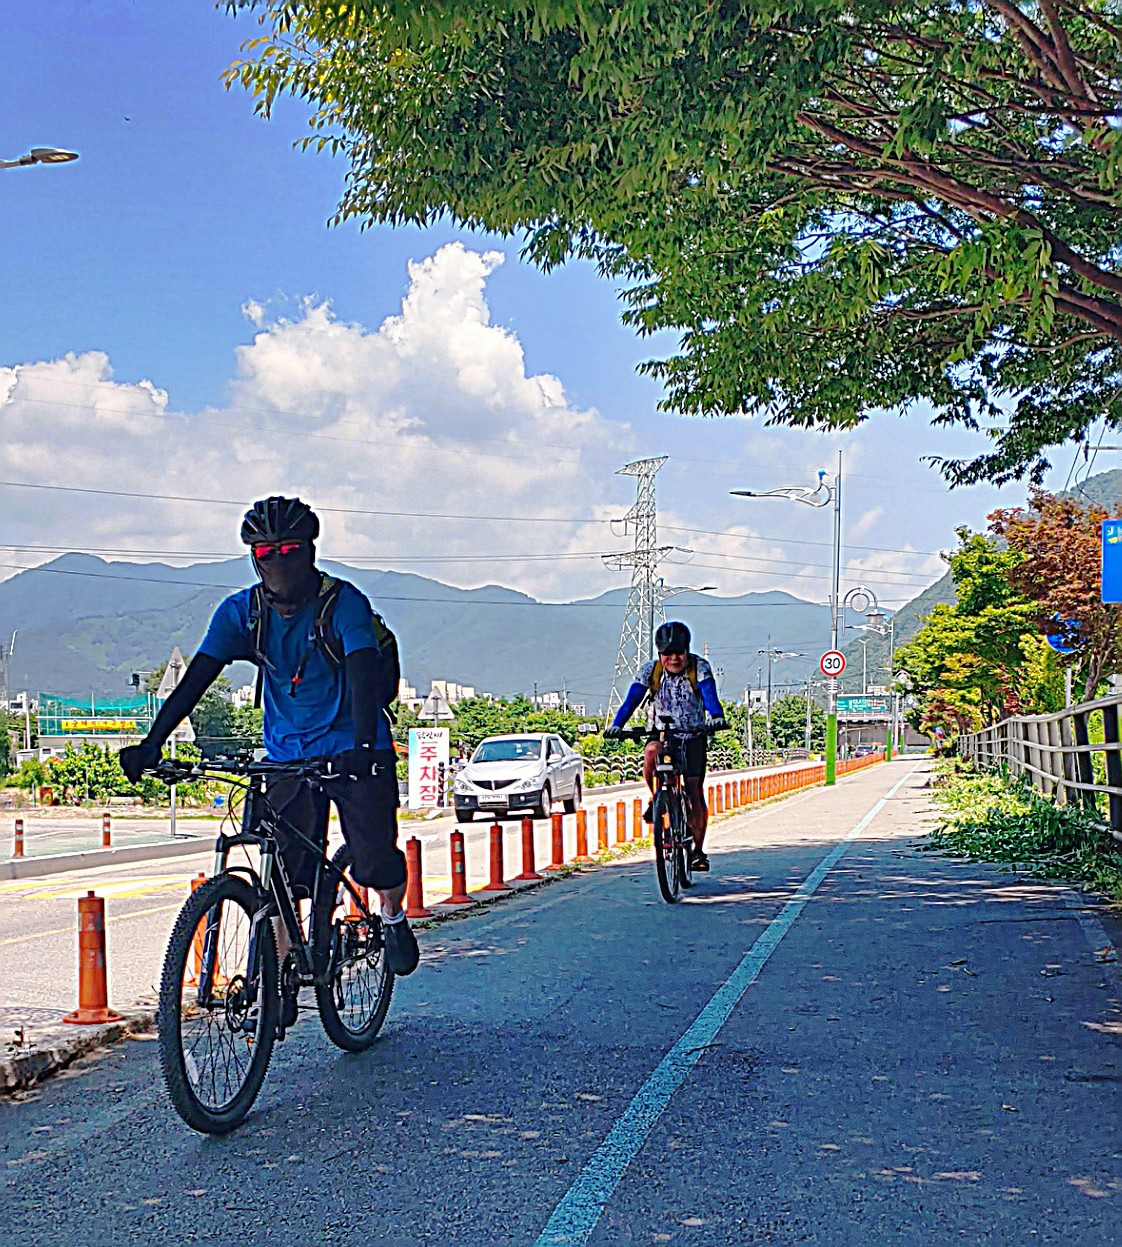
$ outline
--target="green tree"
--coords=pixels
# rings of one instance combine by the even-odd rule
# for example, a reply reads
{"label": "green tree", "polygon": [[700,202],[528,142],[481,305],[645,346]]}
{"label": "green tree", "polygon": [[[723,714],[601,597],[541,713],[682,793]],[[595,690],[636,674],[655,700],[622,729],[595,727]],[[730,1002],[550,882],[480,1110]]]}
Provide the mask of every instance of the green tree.
{"label": "green tree", "polygon": [[[807,702],[805,696],[793,694],[776,699],[772,706],[771,715],[773,747],[779,749],[804,747],[806,739],[806,720]],[[811,704],[811,751],[820,751],[825,748],[826,712],[812,699]]]}
{"label": "green tree", "polygon": [[5,712],[0,712],[0,782],[4,781],[12,772],[14,764],[14,750],[11,732],[21,729],[23,724],[18,724],[14,717]]}
{"label": "green tree", "polygon": [[1098,417],[1122,424],[1122,282],[1117,223],[1122,197],[1122,128],[1118,123],[1122,20],[1115,0],[901,2],[862,0],[622,3],[614,0],[468,0],[420,5],[400,0],[228,0],[228,8],[259,8],[265,32],[229,72],[267,115],[283,93],[311,106],[309,145],[343,153],[351,166],[336,221],[427,223],[444,215],[500,233],[526,232],[526,253],[545,268],[580,255],[625,284],[626,319],[645,334],[667,329],[679,334],[679,353],[644,366],[666,384],[666,407],[698,414],[757,413],[798,426],[850,427],[876,409],[930,402],[940,423],[991,421],[992,451],[942,466],[952,481],[1002,480],[1043,469],[1043,449],[1084,433]]}
{"label": "green tree", "polygon": [[1085,505],[1071,497],[1034,491],[1027,508],[1000,509],[989,516],[991,531],[1007,543],[1015,558],[1006,572],[1011,589],[1033,604],[1031,619],[1039,633],[1065,632],[1064,621],[1074,621],[1078,626],[1069,632],[1068,639],[1075,649],[1069,660],[1087,699],[1094,697],[1105,677],[1122,670],[1122,608],[1101,601],[1101,525],[1112,513],[1097,504]]}

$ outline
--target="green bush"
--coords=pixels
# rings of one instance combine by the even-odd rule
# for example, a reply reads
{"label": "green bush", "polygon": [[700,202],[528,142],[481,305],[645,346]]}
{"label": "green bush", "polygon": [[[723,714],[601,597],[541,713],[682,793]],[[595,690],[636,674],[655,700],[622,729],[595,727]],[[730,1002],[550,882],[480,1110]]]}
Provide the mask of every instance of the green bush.
{"label": "green bush", "polygon": [[1073,882],[1122,900],[1122,858],[1108,828],[1095,812],[1080,805],[1060,804],[1037,793],[1025,779],[1014,780],[1002,772],[979,772],[957,757],[938,764],[934,800],[941,816],[940,826],[930,836],[930,847],[972,859],[997,862],[1012,868]]}

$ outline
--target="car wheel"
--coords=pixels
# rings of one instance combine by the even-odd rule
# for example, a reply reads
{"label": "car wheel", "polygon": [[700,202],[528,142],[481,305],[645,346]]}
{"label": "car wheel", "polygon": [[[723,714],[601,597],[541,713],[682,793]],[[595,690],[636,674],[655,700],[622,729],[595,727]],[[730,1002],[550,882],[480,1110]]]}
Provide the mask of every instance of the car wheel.
{"label": "car wheel", "polygon": [[473,811],[457,808],[455,812],[456,821],[459,823],[465,823],[473,821]]}
{"label": "car wheel", "polygon": [[577,776],[574,781],[573,793],[571,798],[564,801],[564,808],[566,813],[575,814],[580,807],[582,799],[582,788],[580,776]]}
{"label": "car wheel", "polygon": [[543,787],[540,804],[532,809],[531,816],[537,819],[544,819],[550,816],[552,801],[552,795],[550,787],[547,782]]}

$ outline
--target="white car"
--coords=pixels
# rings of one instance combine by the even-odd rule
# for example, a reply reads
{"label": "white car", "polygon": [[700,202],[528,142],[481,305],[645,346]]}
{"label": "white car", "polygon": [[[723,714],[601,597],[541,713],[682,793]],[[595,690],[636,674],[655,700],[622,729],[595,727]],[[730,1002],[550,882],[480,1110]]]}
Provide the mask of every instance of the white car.
{"label": "white car", "polygon": [[455,776],[453,789],[456,817],[459,822],[468,822],[477,810],[499,817],[523,810],[536,818],[548,817],[553,801],[562,800],[566,812],[575,812],[581,804],[583,785],[583,759],[561,737],[549,733],[519,733],[486,738],[478,745],[469,761]]}

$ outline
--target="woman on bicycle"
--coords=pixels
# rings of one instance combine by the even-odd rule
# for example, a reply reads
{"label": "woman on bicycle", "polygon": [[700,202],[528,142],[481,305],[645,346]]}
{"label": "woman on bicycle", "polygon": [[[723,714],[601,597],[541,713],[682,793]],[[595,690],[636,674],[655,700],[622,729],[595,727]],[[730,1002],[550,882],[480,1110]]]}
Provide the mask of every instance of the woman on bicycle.
{"label": "woman on bicycle", "polygon": [[[227,597],[215,610],[204,641],[141,743],[120,751],[120,765],[131,782],[159,761],[163,745],[180,722],[188,716],[228,662],[245,659],[258,665],[264,708],[264,740],[270,761],[292,762],[319,757],[337,757],[342,774],[329,789],[354,859],[353,878],[380,894],[387,962],[396,975],[408,975],[418,965],[419,948],[401,906],[406,884],[406,861],[397,844],[397,788],[391,737],[386,714],[385,668],[368,599],[352,583],[328,579],[315,566],[315,544],[320,520],[301,499],[276,496],[257,502],[242,519],[241,539],[248,547],[260,584]],[[269,802],[313,841],[326,845],[328,813],[327,798],[301,781],[273,784]],[[292,885],[311,895],[317,861],[296,843],[280,843]],[[332,592],[331,641],[342,653],[342,662],[332,660],[319,608],[324,593]]]}
{"label": "woman on bicycle", "polygon": [[[606,738],[618,738],[631,715],[649,695],[650,701],[648,720],[650,725],[658,724],[660,715],[672,718],[671,727],[682,730],[723,729],[726,723],[712,670],[707,660],[690,652],[691,633],[684,623],[675,621],[662,624],[654,635],[658,657],[641,667],[613,721],[604,733]],[[688,819],[693,845],[690,866],[695,873],[709,871],[709,860],[703,849],[708,813],[702,789],[706,772],[708,743],[706,735],[695,735],[685,741],[685,780]],[[658,732],[653,731],[644,753],[644,778],[653,793]],[[651,808],[649,804],[644,818],[651,821]]]}

